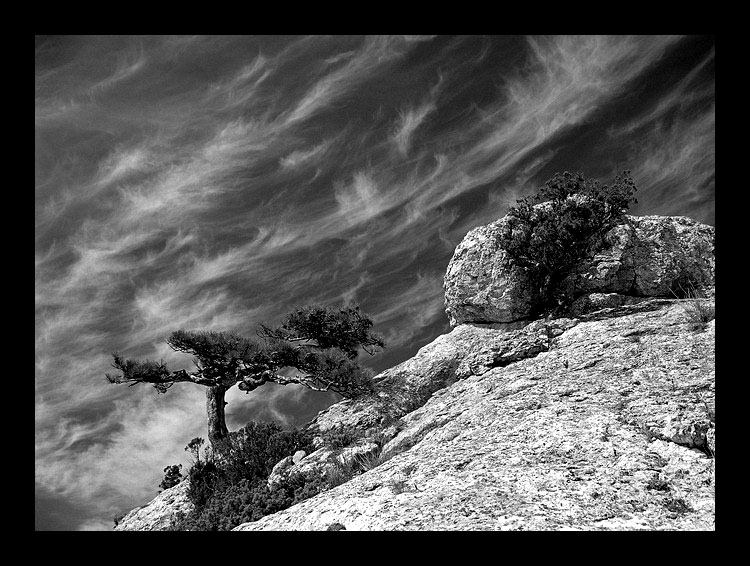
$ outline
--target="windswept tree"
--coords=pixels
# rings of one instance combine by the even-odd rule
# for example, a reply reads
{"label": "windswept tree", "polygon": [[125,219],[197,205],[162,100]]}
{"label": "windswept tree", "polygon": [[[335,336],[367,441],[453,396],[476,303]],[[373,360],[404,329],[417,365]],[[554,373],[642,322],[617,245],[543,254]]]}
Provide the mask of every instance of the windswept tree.
{"label": "windswept tree", "polygon": [[355,306],[340,308],[309,306],[290,312],[279,327],[260,326],[257,332],[258,338],[250,338],[231,332],[176,330],[165,341],[174,351],[191,354],[197,370],[190,372],[184,369],[172,371],[161,361],[125,359],[115,352],[113,365],[121,374],[105,374],[110,383],[151,384],[162,394],[176,383],[186,382],[206,386],[206,407],[208,422],[208,437],[212,447],[217,447],[228,435],[225,417],[225,393],[235,385],[247,393],[269,382],[280,384],[300,384],[317,391],[332,391],[349,398],[371,391],[372,372],[356,363],[360,350],[372,355],[384,347],[383,338],[371,331],[372,321]]}

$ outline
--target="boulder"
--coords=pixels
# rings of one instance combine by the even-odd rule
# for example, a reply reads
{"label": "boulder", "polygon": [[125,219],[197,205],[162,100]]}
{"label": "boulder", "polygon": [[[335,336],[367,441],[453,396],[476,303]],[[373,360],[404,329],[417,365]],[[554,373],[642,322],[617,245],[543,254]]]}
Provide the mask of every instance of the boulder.
{"label": "boulder", "polygon": [[361,439],[351,446],[340,449],[334,449],[326,446],[322,446],[307,456],[303,451],[298,451],[295,456],[301,452],[304,455],[295,462],[290,455],[275,465],[267,480],[268,487],[272,488],[287,481],[289,477],[298,474],[310,478],[324,477],[328,471],[339,466],[349,465],[359,457],[368,457],[379,451],[380,447],[377,443],[367,439]]}
{"label": "boulder", "polygon": [[283,481],[288,477],[289,471],[295,464],[292,456],[287,456],[278,462],[272,469],[267,480],[267,483],[270,488]]}
{"label": "boulder", "polygon": [[[610,305],[627,304],[629,300],[615,297],[669,297],[682,296],[694,290],[700,292],[713,287],[715,279],[714,228],[685,217],[651,216],[625,216],[622,222],[607,232],[597,253],[580,261],[561,284],[560,290],[570,301],[597,294],[609,295]],[[523,269],[508,265],[506,252],[499,246],[499,235],[508,221],[506,217],[495,222],[471,230],[457,247],[450,262],[444,279],[446,312],[452,326],[464,323],[505,323],[528,319],[538,299],[531,290],[528,278]],[[587,305],[580,303],[575,307],[579,315]],[[594,297],[589,302],[595,303],[603,297]]]}

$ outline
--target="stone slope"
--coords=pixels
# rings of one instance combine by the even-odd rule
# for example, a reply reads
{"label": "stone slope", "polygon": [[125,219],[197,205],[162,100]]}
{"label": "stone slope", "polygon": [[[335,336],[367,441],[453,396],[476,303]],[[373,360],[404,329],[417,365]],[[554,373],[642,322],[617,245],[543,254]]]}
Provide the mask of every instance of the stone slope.
{"label": "stone slope", "polygon": [[194,506],[187,496],[188,481],[183,481],[168,489],[164,490],[155,498],[146,505],[132,510],[123,517],[114,528],[115,531],[158,531],[167,530],[171,524],[174,517],[180,513],[188,513]]}
{"label": "stone slope", "polygon": [[[714,321],[696,328],[686,310],[697,302],[714,307],[714,228],[683,217],[628,217],[606,235],[599,253],[582,261],[563,282],[573,300],[564,318],[530,321],[527,316],[536,298],[525,295],[523,274],[506,266],[495,236],[502,220],[471,231],[457,248],[446,275],[446,310],[454,329],[420,349],[414,357],[374,377],[375,393],[335,404],[322,412],[305,427],[317,435],[318,450],[299,459],[290,455],[275,467],[268,484],[283,481],[289,474],[322,475],[334,465],[362,457],[380,465],[327,492],[236,530],[513,529],[517,530],[604,529],[713,529],[714,436]],[[186,510],[185,481],[124,518],[116,530],[166,530],[176,511]],[[343,450],[326,445],[321,437],[338,428],[362,438]],[[684,284],[702,290],[709,299],[685,300],[669,298]]]}
{"label": "stone slope", "polygon": [[437,391],[478,371],[482,366],[503,365],[537,354],[548,348],[550,337],[560,334],[566,326],[566,321],[550,320],[530,323],[503,324],[492,326],[480,325],[462,325],[437,338],[420,349],[415,356],[398,365],[384,371],[373,378],[377,393],[356,399],[344,400],[320,412],[305,428],[320,433],[341,426],[362,431],[377,428],[385,422],[397,419],[421,406]]}
{"label": "stone slope", "polygon": [[[385,463],[339,486],[281,512],[238,526],[235,530],[387,530],[628,530],[639,529],[712,530],[714,526],[714,320],[704,330],[692,331],[684,309],[688,301],[652,299],[640,303],[602,310],[581,317],[556,321],[557,332],[543,328],[547,347],[503,363],[502,346],[466,352],[455,368],[462,367],[461,379],[432,393],[426,403],[400,417],[400,429],[384,447]],[[519,331],[535,337],[543,321],[515,330],[459,326],[453,333],[470,335],[480,332],[488,344],[517,339]]]}

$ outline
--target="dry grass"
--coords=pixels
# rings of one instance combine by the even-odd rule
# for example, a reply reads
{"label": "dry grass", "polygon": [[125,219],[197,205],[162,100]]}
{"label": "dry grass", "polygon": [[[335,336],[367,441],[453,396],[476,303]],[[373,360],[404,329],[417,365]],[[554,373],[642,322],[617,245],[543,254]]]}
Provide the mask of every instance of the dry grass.
{"label": "dry grass", "polygon": [[715,319],[715,306],[702,298],[691,298],[683,306],[684,311],[690,330],[704,330],[710,321]]}
{"label": "dry grass", "polygon": [[694,331],[700,331],[704,330],[710,321],[715,319],[715,306],[712,300],[706,298],[702,292],[693,285],[688,285],[686,288],[679,284],[679,294],[673,291],[674,296],[683,300],[683,309],[686,321],[690,329]]}
{"label": "dry grass", "polygon": [[363,472],[368,471],[380,465],[389,459],[393,455],[385,455],[382,450],[378,450],[368,454],[357,454],[355,457],[356,464],[360,467]]}

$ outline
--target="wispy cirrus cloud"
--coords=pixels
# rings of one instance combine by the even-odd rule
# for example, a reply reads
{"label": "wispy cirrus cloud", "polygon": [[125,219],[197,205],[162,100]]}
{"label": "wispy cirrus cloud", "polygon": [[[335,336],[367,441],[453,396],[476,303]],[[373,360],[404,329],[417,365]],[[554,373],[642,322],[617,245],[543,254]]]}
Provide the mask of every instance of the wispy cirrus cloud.
{"label": "wispy cirrus cloud", "polygon": [[503,79],[497,102],[479,110],[475,121],[469,120],[467,126],[456,133],[453,142],[462,151],[447,155],[446,177],[431,190],[426,191],[420,199],[421,209],[437,205],[510,172],[543,144],[547,143],[564,130],[580,124],[606,103],[632,79],[659,60],[665,50],[680,38],[660,36],[643,41],[636,37],[614,38],[561,36],[552,38],[529,38],[530,58],[524,70]]}
{"label": "wispy cirrus cloud", "polygon": [[184,388],[178,392],[170,392],[170,403],[166,404],[166,396],[158,396],[145,391],[134,400],[132,391],[127,403],[116,402],[114,411],[87,419],[83,413],[77,420],[58,417],[61,408],[38,403],[38,411],[50,411],[49,420],[57,415],[55,426],[37,427],[35,480],[46,492],[67,498],[76,503],[84,503],[93,507],[95,517],[101,517],[98,523],[129,510],[131,493],[141,499],[149,499],[155,496],[166,465],[176,463],[188,463],[183,448],[191,438],[202,434],[203,424],[193,418],[204,400],[198,388]]}
{"label": "wispy cirrus cloud", "polygon": [[290,111],[286,112],[283,117],[283,126],[288,127],[308,118],[323,109],[329,107],[363,80],[372,76],[377,69],[404,55],[409,48],[410,39],[397,36],[373,36],[365,39],[362,46],[349,58],[344,66],[329,73],[316,81]]}
{"label": "wispy cirrus cloud", "polygon": [[296,168],[302,165],[306,165],[317,162],[324,157],[326,150],[331,146],[331,141],[327,141],[304,150],[295,150],[281,158],[279,162],[282,168],[287,169],[291,169]]}
{"label": "wispy cirrus cloud", "polygon": [[430,113],[434,111],[436,107],[434,102],[428,102],[415,109],[411,109],[401,113],[393,136],[394,142],[400,153],[405,156],[408,154],[414,133]]}
{"label": "wispy cirrus cloud", "polygon": [[427,274],[418,272],[412,283],[393,292],[374,318],[375,322],[389,328],[385,336],[386,343],[393,347],[409,342],[421,329],[444,315],[443,273],[435,273]]}
{"label": "wispy cirrus cloud", "polygon": [[642,142],[628,154],[629,160],[633,164],[633,174],[640,184],[638,195],[641,210],[657,211],[661,214],[674,215],[694,215],[693,211],[708,203],[709,208],[697,218],[705,222],[714,223],[714,217],[715,138],[715,111],[714,106],[696,116],[679,119],[669,125],[660,121],[641,135]]}
{"label": "wispy cirrus cloud", "polygon": [[96,82],[88,88],[88,94],[95,96],[98,92],[113,88],[121,82],[131,78],[144,68],[147,62],[144,52],[140,45],[134,49],[125,52],[119,55],[114,68],[110,74],[104,78]]}

